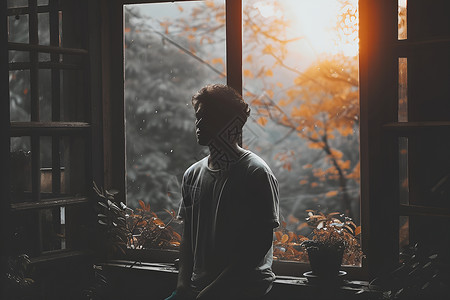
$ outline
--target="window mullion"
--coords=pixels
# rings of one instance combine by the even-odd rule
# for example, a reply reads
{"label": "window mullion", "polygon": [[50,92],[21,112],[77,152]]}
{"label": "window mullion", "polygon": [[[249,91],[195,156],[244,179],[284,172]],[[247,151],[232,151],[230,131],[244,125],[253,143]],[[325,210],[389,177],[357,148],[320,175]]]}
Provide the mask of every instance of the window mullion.
{"label": "window mullion", "polygon": [[242,94],[242,0],[235,1],[226,0],[226,50],[227,68],[226,72],[227,76],[227,84],[235,89]]}
{"label": "window mullion", "polygon": [[[61,177],[60,148],[60,138],[57,136],[52,136],[52,190],[53,194],[61,194]],[[51,69],[51,77],[52,91],[51,95],[52,103],[52,121],[56,122],[60,121],[60,70],[56,69]],[[50,45],[52,46],[59,47],[59,17],[58,4],[56,0],[50,0],[49,4],[50,10],[49,9],[50,21]],[[58,63],[60,54],[55,53],[51,53],[51,63]]]}

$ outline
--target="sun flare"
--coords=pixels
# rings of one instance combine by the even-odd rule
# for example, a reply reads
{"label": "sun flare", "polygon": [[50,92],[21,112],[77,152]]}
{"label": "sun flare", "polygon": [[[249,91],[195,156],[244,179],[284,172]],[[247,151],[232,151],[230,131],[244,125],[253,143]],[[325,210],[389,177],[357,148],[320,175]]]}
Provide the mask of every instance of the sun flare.
{"label": "sun flare", "polygon": [[311,49],[317,54],[342,54],[346,56],[357,56],[359,51],[358,26],[358,11],[357,13],[358,0],[285,0],[279,2],[283,8],[283,12],[279,11],[278,7],[268,2],[259,2],[256,7],[264,17],[271,18],[283,16],[289,20],[291,25],[289,30],[293,35],[300,36],[306,41]]}

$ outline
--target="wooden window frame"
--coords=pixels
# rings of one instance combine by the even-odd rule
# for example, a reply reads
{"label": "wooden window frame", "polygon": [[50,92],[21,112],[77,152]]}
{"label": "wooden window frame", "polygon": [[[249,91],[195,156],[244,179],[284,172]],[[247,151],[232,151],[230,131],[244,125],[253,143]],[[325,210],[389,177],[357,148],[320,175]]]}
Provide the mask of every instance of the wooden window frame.
{"label": "wooden window frame", "polygon": [[[105,174],[105,187],[125,191],[126,174],[125,159],[125,136],[124,123],[116,120],[124,120],[124,58],[123,5],[133,4],[175,2],[170,0],[118,0],[114,5],[110,5],[109,15],[107,23],[110,27],[106,28],[115,34],[108,34],[108,42],[110,46],[103,53],[102,57],[112,64],[107,67],[107,78],[103,78],[105,85],[111,88],[103,91],[108,95],[109,101],[105,102],[104,113],[105,118],[103,126],[111,129],[104,132],[104,140],[105,149],[109,148],[115,151],[104,151]],[[242,0],[225,0],[226,6],[226,50],[227,72],[227,83],[242,94]],[[301,276],[305,272],[310,270],[308,263],[303,263],[287,261],[274,261],[273,269],[277,275]],[[137,250],[143,251],[142,255],[134,253],[128,257],[159,261],[164,261],[166,256],[168,263],[173,259],[173,251],[165,251]],[[348,273],[348,279],[367,279],[367,265],[365,261],[362,267],[346,266],[342,268]],[[116,197],[120,201],[125,202],[126,193],[121,193]],[[367,238],[367,223],[363,228],[362,236]],[[178,2],[185,2],[193,0],[179,0]],[[362,209],[367,207],[361,203]]]}
{"label": "wooden window frame", "polygon": [[[398,0],[385,1],[359,0],[359,21],[360,52],[359,61],[360,99],[360,152],[361,174],[361,202],[362,248],[366,256],[361,267],[343,267],[349,274],[350,279],[371,279],[398,263],[399,248],[398,243],[399,215],[429,214],[436,215],[443,212],[432,208],[400,205],[398,199],[398,148],[397,137],[430,127],[434,130],[449,130],[450,122],[420,124],[398,124],[398,57],[403,57],[416,46],[432,43],[449,43],[448,39],[432,41],[420,41],[398,40]],[[104,132],[103,141],[105,146],[104,159],[105,187],[125,191],[125,141],[124,123],[116,120],[124,120],[124,58],[123,5],[173,1],[118,0],[109,6],[103,24],[104,37],[102,54],[103,66],[103,113],[105,117],[103,121]],[[226,26],[228,84],[242,92],[242,1],[226,0]],[[273,268],[278,275],[286,274],[300,276],[308,269],[308,264],[279,261],[274,263]],[[120,193],[118,200],[125,201],[125,193]]]}
{"label": "wooden window frame", "polygon": [[[6,162],[4,173],[9,174],[11,166],[10,161],[10,137],[30,137],[32,154],[31,163],[32,201],[16,203],[10,196],[10,179],[2,181],[2,191],[5,191],[1,206],[2,210],[2,236],[6,242],[13,234],[10,222],[17,212],[35,212],[40,215],[42,209],[68,207],[72,210],[68,216],[70,224],[67,225],[71,235],[71,243],[67,249],[44,251],[42,243],[42,231],[40,217],[37,218],[36,231],[33,235],[35,253],[31,259],[32,263],[40,262],[75,256],[85,255],[86,251],[78,251],[83,248],[85,238],[80,235],[76,227],[90,221],[91,217],[83,217],[79,210],[84,208],[91,203],[89,192],[94,173],[92,159],[97,151],[92,151],[92,137],[96,136],[92,134],[93,119],[89,81],[92,67],[89,63],[92,54],[88,51],[87,37],[84,41],[82,34],[73,39],[77,30],[72,33],[74,20],[69,18],[79,16],[83,10],[78,10],[88,6],[86,2],[72,10],[73,3],[64,3],[60,8],[58,0],[50,0],[48,5],[37,5],[37,0],[28,0],[28,7],[7,8],[7,2],[3,0],[0,8],[2,21],[0,41],[5,44],[1,62],[2,70],[7,70],[2,78],[1,89],[4,100],[9,99],[9,87],[8,72],[12,70],[30,70],[31,120],[27,122],[10,121],[9,101],[2,101],[3,105],[1,111],[2,162]],[[72,137],[83,139],[84,147],[80,150],[84,152],[84,171],[77,173],[78,177],[83,176],[86,184],[79,188],[83,190],[82,195],[73,195],[67,196],[61,194],[61,159],[59,154],[61,150],[60,139]],[[69,122],[61,121],[61,79],[60,70],[79,70],[84,73],[82,94],[84,122]],[[53,196],[47,199],[41,199],[40,137],[50,137],[52,141],[52,192]],[[52,108],[51,121],[41,122],[39,114],[40,109],[39,104],[38,84],[39,72],[43,69],[51,69],[51,104]],[[8,17],[21,14],[29,15],[29,43],[17,43],[8,41]],[[38,13],[49,13],[50,45],[40,45],[38,38]],[[29,53],[30,58],[29,62],[9,62],[9,50],[21,51]],[[59,36],[59,25],[64,27],[65,33],[70,37],[66,39],[70,47],[61,46]],[[38,57],[39,53],[50,53],[50,61],[39,61]],[[64,10],[71,11],[60,25],[59,13]],[[1,255],[18,255],[5,248]],[[64,89],[69,85],[73,89],[73,83],[64,83]],[[65,92],[66,101],[80,99],[72,99]],[[80,62],[72,61],[71,57],[78,57]],[[64,60],[60,62],[60,55],[66,55]]]}

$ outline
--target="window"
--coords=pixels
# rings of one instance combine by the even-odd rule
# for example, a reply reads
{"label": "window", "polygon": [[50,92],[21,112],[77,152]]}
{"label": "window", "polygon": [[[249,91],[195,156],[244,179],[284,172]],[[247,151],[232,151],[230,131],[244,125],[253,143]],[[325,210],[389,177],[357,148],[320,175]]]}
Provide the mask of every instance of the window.
{"label": "window", "polygon": [[[287,1],[242,1],[243,40],[242,49],[243,67],[237,70],[244,79],[243,94],[252,109],[252,116],[244,127],[243,145],[255,152],[268,162],[280,182],[283,228],[279,230],[281,234],[293,232],[296,238],[309,234],[310,230],[306,225],[307,209],[329,212],[339,211],[353,217],[359,224],[359,127],[357,2],[328,1],[331,7],[327,9],[309,2]],[[240,32],[238,25],[227,36],[225,1],[210,1],[124,5],[125,104],[126,174],[127,203],[131,208],[140,209],[146,204],[166,223],[172,217],[163,209],[177,209],[179,204],[181,176],[187,167],[204,156],[207,150],[198,147],[195,142],[193,112],[190,103],[190,96],[206,83],[240,80],[236,73],[227,76],[230,56],[239,52],[241,45],[230,49],[226,42],[240,40],[234,37]],[[279,260],[306,260],[306,256],[301,254],[299,243],[285,243],[278,244],[276,251]],[[322,17],[315,22],[309,16],[313,14]],[[228,8],[240,10],[231,3]]]}
{"label": "window", "polygon": [[9,0],[7,4],[8,34],[9,101],[6,119],[10,122],[9,141],[10,191],[8,205],[11,248],[18,254],[25,253],[36,261],[48,256],[59,257],[71,255],[81,248],[84,238],[80,236],[79,226],[87,222],[80,212],[89,203],[88,194],[92,178],[92,170],[90,166],[90,106],[88,90],[88,54],[86,40],[80,40],[81,34],[86,30],[76,17],[83,17],[83,5],[79,3],[54,1],[17,1]]}

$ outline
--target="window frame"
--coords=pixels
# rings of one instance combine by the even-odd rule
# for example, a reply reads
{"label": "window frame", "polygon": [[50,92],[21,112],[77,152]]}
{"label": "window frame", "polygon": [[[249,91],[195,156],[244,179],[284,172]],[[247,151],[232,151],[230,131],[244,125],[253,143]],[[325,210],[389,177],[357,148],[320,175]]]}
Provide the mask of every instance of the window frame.
{"label": "window frame", "polygon": [[[170,2],[185,2],[194,0],[180,0],[176,1],[166,0],[119,0],[112,9],[110,18],[115,20],[111,26],[116,35],[111,37],[112,46],[110,52],[112,57],[120,57],[120,59],[112,60],[111,73],[116,78],[111,78],[111,99],[110,103],[111,117],[117,120],[124,120],[124,89],[118,88],[124,86],[124,34],[123,27],[124,17],[123,6],[131,4],[159,3]],[[226,9],[226,50],[227,72],[227,83],[242,94],[243,77],[242,66],[242,0],[225,0]],[[126,191],[125,164],[125,136],[124,123],[115,121],[111,123],[112,129],[105,133],[104,141],[113,151],[105,151],[105,187]],[[273,270],[278,275],[301,276],[305,272],[310,270],[309,264],[290,261],[273,261]],[[137,257],[157,261],[164,260],[164,250],[132,250],[128,257]],[[367,278],[367,258],[361,267],[347,266],[343,267],[349,279],[360,279]],[[117,197],[119,201],[125,201],[126,193],[120,193]],[[173,256],[173,251],[167,250],[167,258],[169,262]],[[363,225],[362,230],[363,239],[366,231]],[[140,255],[133,252],[137,251],[147,252]],[[106,172],[109,168],[113,172]]]}
{"label": "window frame", "polygon": [[[0,87],[5,99],[1,112],[2,120],[2,161],[5,165],[4,173],[9,174],[11,169],[10,152],[10,138],[15,137],[30,137],[32,154],[31,163],[31,202],[14,202],[10,193],[12,179],[2,181],[4,195],[2,203],[2,236],[6,241],[11,240],[14,228],[11,224],[12,218],[20,218],[15,215],[25,212],[37,215],[33,232],[24,232],[32,237],[31,254],[31,264],[85,255],[87,237],[83,237],[79,230],[80,225],[90,223],[93,218],[83,215],[81,210],[91,203],[90,186],[94,175],[91,151],[92,126],[97,126],[91,114],[92,110],[89,84],[91,67],[89,63],[92,54],[88,49],[88,36],[79,34],[87,24],[73,22],[77,16],[87,16],[88,3],[60,3],[56,0],[51,0],[45,5],[38,5],[37,0],[29,0],[25,7],[8,8],[7,1],[2,1],[1,16],[3,21],[1,28],[1,43],[5,45],[1,63],[4,76]],[[30,121],[20,122],[10,120],[9,72],[16,70],[30,70],[31,117]],[[69,220],[64,224],[65,230],[63,234],[70,239],[67,248],[56,250],[44,250],[42,243],[44,233],[41,224],[41,210],[61,207],[69,208],[64,215]],[[70,157],[71,164],[83,166],[84,171],[77,170],[70,182],[77,182],[79,178],[85,178],[85,184],[77,187],[82,194],[65,195],[61,193],[61,141],[64,138],[83,140],[83,147],[76,146],[78,150],[83,152],[83,159]],[[40,142],[41,137],[49,137],[52,141],[52,195],[49,199],[41,199],[41,170],[40,155],[41,151]],[[41,121],[39,116],[40,112],[39,99],[39,71],[45,69],[51,70],[51,121]],[[27,43],[8,42],[8,28],[9,16],[20,15],[28,15],[29,22],[28,31],[29,39]],[[49,13],[50,45],[42,45],[38,38],[38,13]],[[84,121],[61,121],[61,104],[63,100],[79,108],[83,115]],[[75,82],[68,78],[61,89],[61,70],[77,70],[85,75]],[[30,58],[28,62],[9,62],[9,50],[27,52]],[[68,91],[73,88],[80,82],[83,86],[79,95],[73,95]],[[60,44],[59,26],[62,26],[65,34],[65,45]],[[50,61],[39,61],[38,53],[49,53]],[[1,253],[6,255],[19,255],[8,246]],[[67,12],[62,22],[58,19],[61,11]],[[70,57],[78,57],[79,61],[73,61]],[[59,59],[64,55],[64,60]]]}
{"label": "window frame", "polygon": [[[360,54],[359,58],[360,102],[360,152],[361,174],[361,206],[360,211],[362,230],[362,248],[366,256],[361,267],[342,267],[348,274],[348,279],[371,279],[398,262],[398,218],[400,214],[398,200],[398,146],[395,138],[386,126],[397,122],[398,110],[398,72],[397,68],[398,50],[405,43],[398,41],[397,27],[398,17],[398,0],[383,1],[359,0],[359,20]],[[107,92],[110,97],[109,106],[110,114],[105,115],[116,120],[124,120],[123,101],[124,67],[123,38],[123,5],[149,3],[174,2],[167,0],[154,1],[136,0],[119,0],[111,7],[109,19],[113,21],[108,29],[117,34],[109,35],[111,48],[108,52],[109,57],[121,57],[113,60],[109,58],[111,71],[108,75],[111,88]],[[226,4],[227,22],[226,26],[228,83],[242,93],[242,2],[227,0]],[[125,191],[125,143],[123,122],[110,122],[111,127],[104,139],[106,147],[115,151],[105,151],[105,178],[106,186]],[[300,276],[309,269],[309,264],[295,262],[275,261],[272,268],[279,275],[291,275]],[[124,201],[126,196],[122,192],[118,199]]]}

